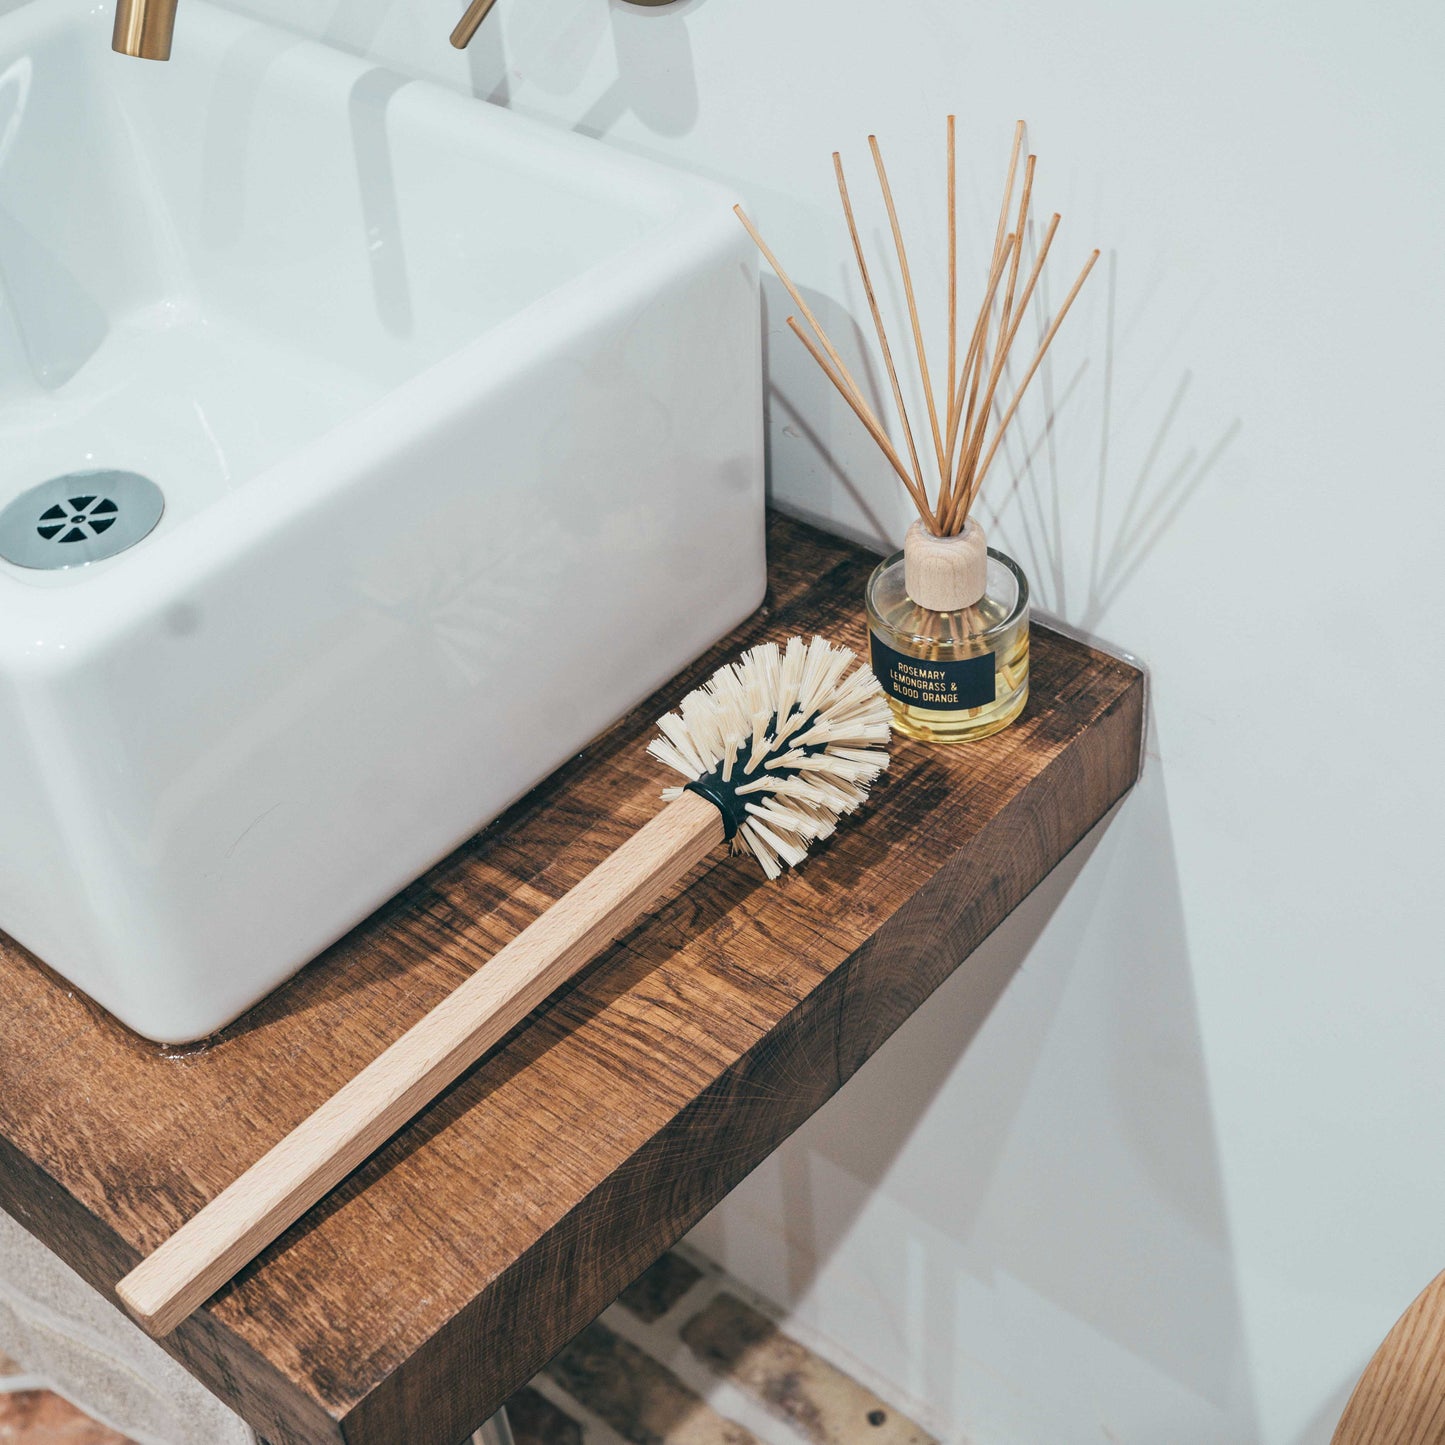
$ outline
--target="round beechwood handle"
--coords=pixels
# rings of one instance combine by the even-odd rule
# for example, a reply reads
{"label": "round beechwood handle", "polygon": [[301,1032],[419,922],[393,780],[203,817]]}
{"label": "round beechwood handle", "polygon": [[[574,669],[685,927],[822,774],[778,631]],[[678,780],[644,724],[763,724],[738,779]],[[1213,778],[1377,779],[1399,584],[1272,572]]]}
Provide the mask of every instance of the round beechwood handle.
{"label": "round beechwood handle", "polygon": [[594,958],[724,840],[723,818],[714,803],[686,791],[237,1179],[120,1282],[116,1293],[129,1312],[155,1337],[169,1333],[430,1102],[562,984]]}

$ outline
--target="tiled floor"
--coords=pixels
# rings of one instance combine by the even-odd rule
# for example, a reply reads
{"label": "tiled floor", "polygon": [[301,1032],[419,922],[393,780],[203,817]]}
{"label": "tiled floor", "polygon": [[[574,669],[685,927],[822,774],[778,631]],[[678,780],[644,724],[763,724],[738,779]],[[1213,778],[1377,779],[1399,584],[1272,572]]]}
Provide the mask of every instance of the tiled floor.
{"label": "tiled floor", "polygon": [[[865,1386],[780,1331],[766,1313],[731,1280],[703,1262],[672,1252],[656,1263],[508,1404],[517,1445],[936,1445],[932,1437]],[[22,1366],[0,1355],[0,1445],[127,1445],[125,1437],[98,1424],[23,1374]]]}
{"label": "tiled floor", "polygon": [[933,1437],[865,1386],[783,1333],[738,1284],[702,1261],[673,1252],[656,1263],[595,1323],[574,1340],[508,1407],[518,1445],[838,1445],[935,1445]]}

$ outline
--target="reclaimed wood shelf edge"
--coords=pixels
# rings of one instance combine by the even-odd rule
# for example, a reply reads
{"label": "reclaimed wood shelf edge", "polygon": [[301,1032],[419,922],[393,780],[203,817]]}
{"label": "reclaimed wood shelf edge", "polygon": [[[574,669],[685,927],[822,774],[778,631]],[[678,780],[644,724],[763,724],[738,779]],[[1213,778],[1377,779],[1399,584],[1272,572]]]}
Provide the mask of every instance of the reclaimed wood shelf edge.
{"label": "reclaimed wood shelf edge", "polygon": [[[165,1342],[167,1347],[274,1445],[455,1445],[839,1088],[1109,810],[1138,776],[1144,679],[1131,665],[1037,627],[1029,708],[1013,728],[981,743],[948,750],[896,740],[894,766],[867,809],[793,876],[770,886],[747,859],[710,865],[541,1009]],[[0,1204],[103,1291],[655,813],[662,779],[642,750],[656,716],[741,647],[798,630],[864,646],[861,589],[876,558],[850,544],[778,515],[770,520],[771,590],[763,609],[687,672],[219,1038],[193,1050],[162,1050],[133,1037],[0,935]]]}

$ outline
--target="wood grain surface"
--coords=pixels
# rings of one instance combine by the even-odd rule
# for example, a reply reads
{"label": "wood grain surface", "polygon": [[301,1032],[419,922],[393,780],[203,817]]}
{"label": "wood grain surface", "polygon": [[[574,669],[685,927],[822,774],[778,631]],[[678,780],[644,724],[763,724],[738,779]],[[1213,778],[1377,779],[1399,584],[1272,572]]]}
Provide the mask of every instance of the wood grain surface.
{"label": "wood grain surface", "polygon": [[[1132,785],[1139,767],[1144,687],[1137,669],[1036,627],[1031,700],[1018,724],[986,741],[950,750],[894,739],[894,765],[866,811],[780,884],[767,884],[750,860],[719,857],[531,1017],[164,1342],[272,1444],[455,1445],[841,1086]],[[861,594],[874,557],[796,522],[772,519],[770,597],[749,623],[213,1042],[173,1051],[140,1041],[0,935],[0,1204],[103,1292],[657,812],[663,779],[643,749],[654,719],[741,647],[803,631],[864,645]]]}
{"label": "wood grain surface", "polygon": [[1441,1445],[1445,1440],[1445,1273],[1440,1275],[1421,1293],[1391,1330],[1361,1377],[1332,1438],[1332,1445]]}
{"label": "wood grain surface", "polygon": [[725,839],[723,816],[716,804],[687,791],[663,808],[562,898],[527,927],[205,1207],[118,1285],[116,1294],[139,1323],[155,1336],[168,1333],[327,1194],[605,947],[630,928]]}

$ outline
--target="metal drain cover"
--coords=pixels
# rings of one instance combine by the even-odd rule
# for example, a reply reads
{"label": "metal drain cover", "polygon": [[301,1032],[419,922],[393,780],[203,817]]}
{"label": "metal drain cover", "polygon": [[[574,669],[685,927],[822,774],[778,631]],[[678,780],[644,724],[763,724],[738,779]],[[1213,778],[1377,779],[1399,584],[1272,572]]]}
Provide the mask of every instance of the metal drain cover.
{"label": "metal drain cover", "polygon": [[49,480],[22,493],[0,513],[0,557],[16,565],[37,570],[58,570],[103,560],[124,551],[146,537],[160,521],[165,507],[163,492],[146,477],[124,470],[75,471]]}

